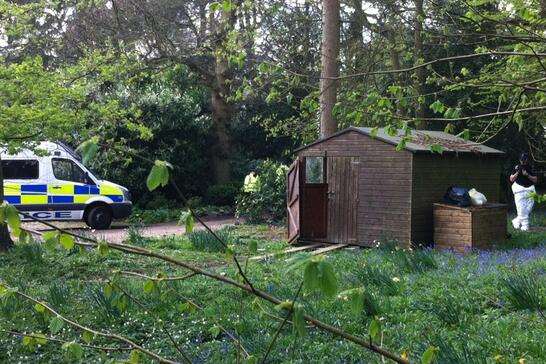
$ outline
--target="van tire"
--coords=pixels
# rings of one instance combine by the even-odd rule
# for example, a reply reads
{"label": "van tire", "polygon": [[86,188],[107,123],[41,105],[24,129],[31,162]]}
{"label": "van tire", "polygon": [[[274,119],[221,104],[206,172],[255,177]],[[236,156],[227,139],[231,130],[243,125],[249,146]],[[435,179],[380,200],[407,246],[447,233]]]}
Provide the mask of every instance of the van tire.
{"label": "van tire", "polygon": [[86,216],[86,221],[87,225],[93,229],[101,230],[108,229],[112,222],[113,216],[111,208],[109,206],[100,204],[102,205],[97,205],[90,208]]}

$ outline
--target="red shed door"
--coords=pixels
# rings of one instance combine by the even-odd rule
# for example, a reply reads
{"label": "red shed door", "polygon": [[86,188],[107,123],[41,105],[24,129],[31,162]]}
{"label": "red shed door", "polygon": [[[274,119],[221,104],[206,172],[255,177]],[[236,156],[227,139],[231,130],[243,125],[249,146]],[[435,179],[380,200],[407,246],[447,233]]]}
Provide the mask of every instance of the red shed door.
{"label": "red shed door", "polygon": [[287,203],[288,225],[288,241],[291,242],[299,238],[300,232],[300,193],[301,189],[300,176],[300,160],[296,159],[292,165],[291,165],[287,175]]}

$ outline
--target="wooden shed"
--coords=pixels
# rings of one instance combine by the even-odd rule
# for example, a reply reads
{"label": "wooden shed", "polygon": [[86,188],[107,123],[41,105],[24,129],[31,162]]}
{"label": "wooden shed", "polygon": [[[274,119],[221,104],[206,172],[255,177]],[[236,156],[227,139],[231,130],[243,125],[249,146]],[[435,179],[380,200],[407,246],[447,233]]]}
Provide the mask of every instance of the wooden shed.
{"label": "wooden shed", "polygon": [[[400,151],[395,149],[402,137],[400,132],[395,136],[388,135],[380,128],[375,134],[371,128],[350,127],[327,138],[320,139],[295,151],[297,156],[289,171],[287,184],[288,236],[290,241],[347,243],[371,246],[376,241],[395,240],[404,245],[433,243],[433,204],[442,201],[443,196],[449,186],[456,185],[474,188],[485,194],[489,202],[498,202],[500,193],[501,163],[504,156],[503,152],[486,146],[471,142],[443,132],[423,130],[412,131],[411,138]],[[430,145],[440,145],[444,148],[442,154],[431,152]]]}

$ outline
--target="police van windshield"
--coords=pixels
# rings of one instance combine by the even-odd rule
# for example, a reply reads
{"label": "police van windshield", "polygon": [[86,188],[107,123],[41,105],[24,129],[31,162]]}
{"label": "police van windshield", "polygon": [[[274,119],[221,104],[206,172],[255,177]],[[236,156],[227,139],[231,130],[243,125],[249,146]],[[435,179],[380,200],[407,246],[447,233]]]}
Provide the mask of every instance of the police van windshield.
{"label": "police van windshield", "polygon": [[85,184],[94,184],[94,182],[87,172],[85,171],[73,161],[69,159],[57,158],[52,158],[52,167],[53,173],[56,179],[60,180],[73,182]]}

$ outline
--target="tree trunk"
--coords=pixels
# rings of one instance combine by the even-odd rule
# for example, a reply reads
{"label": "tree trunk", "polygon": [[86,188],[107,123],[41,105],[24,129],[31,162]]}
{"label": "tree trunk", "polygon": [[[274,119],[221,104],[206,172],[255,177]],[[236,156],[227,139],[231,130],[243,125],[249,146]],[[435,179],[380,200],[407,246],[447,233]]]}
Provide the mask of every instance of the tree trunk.
{"label": "tree trunk", "polygon": [[540,3],[540,15],[542,18],[546,18],[546,0],[541,0]]}
{"label": "tree trunk", "polygon": [[212,151],[213,169],[215,182],[219,184],[230,182],[231,178],[231,172],[230,159],[232,152],[232,141],[229,133],[228,126],[233,115],[233,107],[228,102],[226,98],[229,91],[226,82],[226,75],[228,71],[228,63],[226,59],[217,57],[215,68],[215,85],[211,91],[211,99],[213,127],[215,138],[215,143]]}
{"label": "tree trunk", "polygon": [[212,149],[212,169],[215,183],[220,184],[231,182],[231,170],[230,159],[233,150],[231,137],[229,133],[229,125],[232,119],[234,113],[233,106],[228,102],[229,88],[227,81],[229,76],[229,65],[227,59],[221,55],[226,35],[229,29],[233,27],[232,21],[231,12],[222,12],[219,19],[216,17],[214,12],[210,12],[209,19],[210,34],[217,38],[214,43],[215,51],[212,79],[210,84],[213,131],[215,139]]}
{"label": "tree trunk", "polygon": [[[425,16],[423,8],[423,0],[415,0],[414,31],[414,65],[422,64],[425,60],[424,59],[423,42],[422,35]],[[416,69],[416,77],[414,85],[417,96],[424,94],[426,79],[425,68],[421,67]],[[425,116],[425,108],[419,97],[417,97],[415,106],[417,122],[416,127],[423,129],[427,129],[427,123],[423,119]]]}
{"label": "tree trunk", "polygon": [[320,135],[322,138],[330,136],[337,131],[337,123],[333,116],[332,112],[337,98],[337,80],[330,78],[337,78],[339,75],[339,63],[338,63],[340,43],[340,5],[339,0],[323,0],[323,14],[322,21],[323,25],[322,34],[321,60],[322,66],[320,88],[320,105],[321,109],[320,124]]}
{"label": "tree trunk", "polygon": [[[11,238],[9,233],[8,226],[4,223],[0,221],[0,251],[6,251],[13,246],[13,242]],[[4,192],[3,171],[1,165],[1,157],[0,160],[0,203],[4,202]]]}

